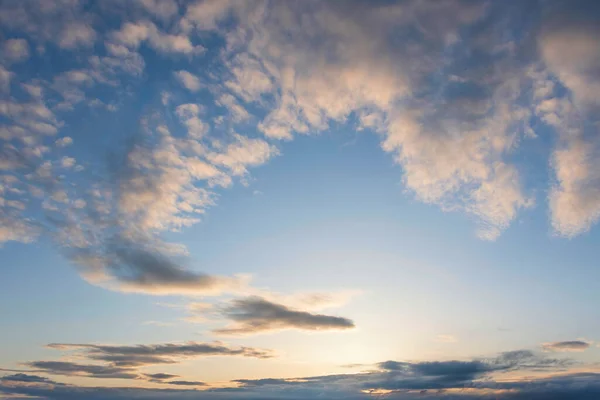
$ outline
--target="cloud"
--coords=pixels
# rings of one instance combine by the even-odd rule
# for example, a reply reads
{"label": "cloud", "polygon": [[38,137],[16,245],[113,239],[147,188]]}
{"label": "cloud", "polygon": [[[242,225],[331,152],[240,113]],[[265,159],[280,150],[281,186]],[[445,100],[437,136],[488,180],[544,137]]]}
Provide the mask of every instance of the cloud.
{"label": "cloud", "polygon": [[118,367],[97,365],[81,364],[64,361],[36,361],[27,363],[26,365],[36,371],[42,372],[55,375],[80,376],[95,378],[118,379],[133,379],[137,378],[137,374],[133,373],[131,369]]}
{"label": "cloud", "polygon": [[[53,375],[73,376],[102,379],[131,379],[135,380],[144,379],[154,383],[185,386],[203,386],[204,382],[196,381],[172,380],[180,377],[174,374],[162,373],[143,374],[139,372],[139,368],[155,365],[167,365],[179,363],[185,360],[214,356],[232,356],[264,359],[274,357],[273,351],[249,347],[230,347],[220,342],[207,343],[191,342],[184,343],[165,343],[149,345],[123,346],[110,345],[54,343],[47,346],[52,349],[74,353],[78,359],[82,359],[91,363],[83,363],[68,361],[48,361],[44,360],[27,362],[22,364],[31,369],[27,372],[35,372]],[[7,381],[53,383],[51,381],[41,377],[20,373],[0,378]]]}
{"label": "cloud", "polygon": [[172,385],[183,386],[205,386],[206,383],[199,381],[174,380],[171,380],[180,376],[176,375],[163,373],[156,373],[154,374],[144,374],[145,378],[146,376],[150,382],[157,383]]}
{"label": "cloud", "polygon": [[552,166],[555,173],[556,183],[551,189],[549,196],[552,226],[557,234],[567,237],[573,237],[589,230],[600,219],[600,177],[598,173],[600,166],[600,142],[598,138],[600,103],[596,94],[600,91],[600,51],[595,40],[599,34],[600,10],[597,3],[588,1],[576,1],[554,8],[546,17],[538,42],[542,60],[552,76],[540,76],[538,80],[552,83],[551,77],[555,77],[572,96],[558,95],[556,89],[545,92],[538,108],[543,120],[558,131],[559,137],[558,144],[552,156]]}
{"label": "cloud", "polygon": [[79,47],[88,47],[92,46],[96,39],[97,35],[93,28],[85,23],[81,22],[73,22],[64,27],[64,28],[59,36],[59,46],[64,49],[73,49]]}
{"label": "cloud", "polygon": [[110,364],[111,368],[126,369],[148,365],[161,364],[172,364],[184,359],[211,356],[234,356],[258,358],[269,358],[273,356],[271,351],[247,347],[229,347],[219,342],[209,343],[187,342],[185,343],[168,343],[149,345],[121,346],[86,344],[71,344],[57,343],[49,344],[47,347],[63,351],[74,350],[82,356],[90,360],[106,362]]}
{"label": "cloud", "polygon": [[[526,187],[518,153],[521,143],[536,136],[533,127],[538,118],[560,134],[551,158],[556,180],[550,184],[549,199],[553,229],[568,238],[590,229],[598,218],[598,181],[597,99],[591,94],[597,82],[598,55],[592,39],[597,32],[596,9],[578,1],[567,10],[537,7],[542,27],[539,31],[528,17],[508,28],[501,23],[522,5],[494,6],[488,2],[459,1],[378,3],[278,2],[161,2],[142,0],[108,11],[106,6],[88,7],[78,1],[48,1],[34,8],[12,0],[4,5],[0,23],[9,33],[1,51],[41,55],[50,43],[59,56],[75,48],[83,51],[72,65],[55,64],[42,76],[32,76],[26,68],[0,67],[0,85],[5,95],[0,110],[7,123],[0,131],[0,137],[7,142],[0,153],[0,168],[16,179],[2,194],[0,241],[32,241],[41,234],[52,238],[88,281],[115,290],[156,294],[213,294],[237,290],[247,284],[242,278],[207,275],[188,264],[183,247],[162,241],[163,235],[195,225],[216,202],[222,189],[247,180],[248,173],[280,153],[275,140],[322,132],[338,124],[376,134],[382,148],[399,166],[407,194],[447,211],[461,211],[475,218],[480,238],[494,240],[525,210],[536,205],[533,193]],[[70,110],[95,104],[119,104],[119,97],[136,93],[141,80],[171,82],[174,75],[193,91],[201,84],[189,73],[191,57],[205,51],[197,42],[208,35],[215,38],[205,56],[211,71],[201,76],[208,90],[192,102],[181,99],[191,95],[175,89],[163,108],[152,103],[152,85],[145,85],[150,95],[138,127],[110,136],[109,163],[102,157],[87,167],[84,179],[74,177],[84,167],[74,164],[70,139],[60,131],[70,123],[63,120]],[[153,64],[160,56],[161,66],[144,72],[146,56]],[[528,35],[510,35],[513,28]]]}
{"label": "cloud", "polygon": [[29,49],[29,45],[25,39],[9,39],[4,41],[2,52],[2,56],[5,61],[10,62],[22,62],[28,59],[30,55]]}
{"label": "cloud", "polygon": [[[382,149],[392,154],[404,172],[404,185],[421,201],[439,205],[445,210],[461,210],[475,216],[479,222],[478,236],[492,241],[514,220],[520,210],[533,206],[534,199],[524,191],[517,168],[507,161],[521,135],[528,131],[529,110],[517,100],[523,96],[527,81],[522,64],[518,63],[509,49],[512,44],[500,37],[492,37],[497,47],[489,48],[478,43],[489,38],[472,26],[488,17],[487,4],[449,1],[430,4],[415,2],[376,5],[353,2],[343,8],[334,3],[283,3],[253,10],[232,7],[231,12],[239,17],[237,30],[227,35],[230,51],[228,65],[231,78],[225,85],[245,101],[268,105],[267,114],[257,127],[268,137],[275,139],[292,139],[296,133],[303,134],[326,130],[332,122],[347,124],[352,115],[378,115],[360,124],[382,134]],[[473,28],[473,43],[461,42],[460,29],[466,32]],[[453,46],[471,48],[472,52],[452,52]],[[241,16],[249,14],[261,23],[248,23]],[[432,79],[442,79],[435,89],[429,86]],[[403,45],[407,42],[414,43],[414,47]],[[434,66],[444,65],[442,72]],[[320,40],[312,40],[312,35],[318,36]]]}
{"label": "cloud", "polygon": [[185,386],[204,386],[207,384],[206,383],[199,381],[190,381],[178,380],[174,380],[176,381],[171,381],[165,382],[170,385]]}
{"label": "cloud", "polygon": [[185,70],[181,70],[174,73],[178,81],[187,89],[192,92],[196,92],[201,88],[201,84],[199,78],[193,74]]}
{"label": "cloud", "polygon": [[181,21],[181,25],[188,30],[194,27],[200,30],[211,30],[216,28],[217,22],[224,18],[230,11],[233,2],[229,0],[218,1],[214,0],[207,0],[209,1],[195,2],[188,4],[184,17]]}
{"label": "cloud", "polygon": [[176,294],[186,294],[190,295],[205,294],[217,294],[225,290],[232,290],[241,289],[246,283],[246,279],[239,277],[220,277],[187,270],[177,263],[174,257],[151,247],[159,243],[149,243],[142,245],[138,242],[131,242],[124,237],[107,244],[100,254],[89,253],[87,249],[74,252],[71,258],[82,266],[84,275],[92,282],[108,288],[126,292],[135,292],[161,295]]}
{"label": "cloud", "polygon": [[7,375],[0,377],[0,380],[8,381],[23,382],[48,383],[53,382],[49,379],[44,377],[34,375],[30,375],[22,373],[18,373],[11,375]]}
{"label": "cloud", "polygon": [[72,138],[71,138],[67,136],[56,140],[55,142],[56,146],[61,147],[66,147],[72,144],[73,142]]}
{"label": "cloud", "polygon": [[542,344],[542,348],[544,351],[557,352],[578,352],[586,350],[592,345],[588,342],[580,340],[576,340],[574,341],[551,342]]}
{"label": "cloud", "polygon": [[202,109],[199,105],[191,103],[187,104],[182,104],[177,107],[175,112],[180,119],[183,124],[186,125],[188,134],[191,138],[195,139],[199,139],[203,137],[209,130],[209,126],[198,117]]}
{"label": "cloud", "polygon": [[226,93],[221,95],[217,100],[217,104],[225,108],[229,111],[234,122],[242,122],[248,120],[250,117],[250,115],[245,108],[241,106],[234,96]]}
{"label": "cloud", "polygon": [[529,351],[512,351],[487,359],[414,362],[398,361],[387,361],[376,364],[378,369],[356,374],[341,374],[289,379],[273,379],[239,380],[243,385],[250,387],[278,387],[283,388],[288,387],[327,387],[334,393],[336,387],[349,393],[355,392],[374,393],[378,391],[397,391],[399,395],[404,395],[408,391],[462,389],[467,387],[478,388],[494,387],[496,383],[486,386],[486,382],[493,382],[496,373],[520,370],[543,370],[554,371],[563,368],[566,363],[560,360],[543,358]]}
{"label": "cloud", "polygon": [[138,0],[138,3],[142,5],[146,10],[155,16],[161,19],[167,20],[173,17],[178,14],[179,10],[179,6],[175,0]]}
{"label": "cloud", "polygon": [[354,322],[346,318],[320,314],[316,314],[289,308],[284,305],[271,302],[259,297],[251,297],[232,301],[231,305],[224,307],[223,315],[234,322],[232,326],[215,330],[215,333],[228,335],[249,334],[287,329],[296,329],[313,331],[340,330],[351,329],[355,327]]}
{"label": "cloud", "polygon": [[153,374],[146,374],[144,375],[152,380],[161,381],[165,380],[180,377],[177,375],[162,373],[155,373]]}
{"label": "cloud", "polygon": [[216,165],[226,167],[234,175],[242,175],[247,173],[246,167],[262,165],[274,156],[278,155],[279,151],[276,147],[261,139],[255,138],[250,138],[240,135],[235,135],[233,142],[226,147],[224,151],[220,152],[211,152],[207,155],[207,159]]}
{"label": "cloud", "polygon": [[131,22],[124,23],[120,30],[112,33],[112,39],[114,43],[122,45],[132,49],[137,49],[142,43],[146,42],[156,51],[163,54],[177,54],[177,53],[190,55],[199,54],[205,51],[204,46],[198,45],[194,45],[190,40],[188,36],[181,34],[171,34],[160,31],[152,21],[140,21],[135,23]]}
{"label": "cloud", "polygon": [[[592,372],[580,373],[565,371],[558,375],[568,364],[568,360],[549,359],[525,350],[502,353],[494,357],[468,360],[428,361],[387,361],[379,363],[369,370],[353,374],[324,375],[290,378],[237,379],[221,386],[213,385],[209,388],[201,390],[177,389],[154,389],[138,387],[123,388],[111,387],[84,387],[72,385],[48,385],[43,382],[12,383],[0,380],[0,393],[33,395],[48,399],[102,399],[106,400],[135,398],[212,399],[275,399],[306,400],[318,397],[330,399],[368,399],[381,394],[390,399],[415,399],[419,398],[446,399],[536,399],[593,398],[600,390],[600,375]],[[144,379],[155,379],[163,384],[185,386],[204,386],[200,381],[182,381],[170,373],[143,374]],[[505,379],[504,372],[538,372],[537,377]],[[133,352],[139,353],[139,346],[108,346],[119,347],[118,353],[129,353],[132,348],[138,349]],[[584,393],[592,397],[577,397]]]}

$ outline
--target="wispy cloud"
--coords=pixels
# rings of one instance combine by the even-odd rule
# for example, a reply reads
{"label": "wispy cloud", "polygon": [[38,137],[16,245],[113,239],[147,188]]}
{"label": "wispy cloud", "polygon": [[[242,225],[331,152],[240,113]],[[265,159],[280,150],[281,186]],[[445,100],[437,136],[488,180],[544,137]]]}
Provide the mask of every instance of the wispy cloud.
{"label": "wispy cloud", "polygon": [[586,350],[591,346],[590,342],[579,340],[572,340],[574,341],[551,342],[542,344],[542,348],[544,351],[557,352],[578,352]]}

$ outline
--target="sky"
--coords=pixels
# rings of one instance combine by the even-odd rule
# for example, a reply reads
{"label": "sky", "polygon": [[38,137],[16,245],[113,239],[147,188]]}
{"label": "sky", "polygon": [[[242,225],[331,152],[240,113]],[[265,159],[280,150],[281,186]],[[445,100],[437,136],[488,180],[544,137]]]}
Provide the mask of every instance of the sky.
{"label": "sky", "polygon": [[0,393],[2,399],[36,398],[49,400],[186,399],[211,400],[306,399],[600,399],[600,337],[598,248],[600,241],[600,2],[573,0],[406,0],[402,1],[202,0],[5,0],[0,3]]}

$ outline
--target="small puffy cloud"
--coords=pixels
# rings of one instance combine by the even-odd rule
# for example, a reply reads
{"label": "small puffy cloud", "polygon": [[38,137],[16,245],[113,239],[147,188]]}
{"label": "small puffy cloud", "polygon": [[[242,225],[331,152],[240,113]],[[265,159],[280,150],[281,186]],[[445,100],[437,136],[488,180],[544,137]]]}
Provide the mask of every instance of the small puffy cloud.
{"label": "small puffy cloud", "polygon": [[147,11],[160,19],[167,20],[173,17],[177,14],[179,10],[179,6],[175,0],[137,0],[138,3]]}
{"label": "small puffy cloud", "polygon": [[40,85],[34,84],[24,84],[26,83],[22,84],[23,89],[32,97],[38,99],[42,98],[43,94],[43,89]]}
{"label": "small puffy cloud", "polygon": [[64,168],[70,168],[74,166],[76,162],[76,161],[74,158],[65,156],[61,159],[61,166]]}
{"label": "small puffy cloud", "polygon": [[58,41],[59,46],[64,49],[73,49],[79,47],[88,47],[92,46],[96,39],[97,35],[92,26],[83,22],[72,22],[65,26],[59,36]]}
{"label": "small puffy cloud", "polygon": [[30,55],[29,49],[29,45],[25,39],[9,39],[4,41],[2,48],[2,57],[5,61],[10,62],[20,62],[24,61],[28,59]]}
{"label": "small puffy cloud", "polygon": [[217,104],[225,108],[229,111],[234,122],[242,122],[250,118],[250,115],[246,109],[239,104],[235,97],[230,94],[223,94],[217,99]]}
{"label": "small puffy cloud", "polygon": [[225,317],[233,321],[233,325],[226,328],[215,330],[215,333],[229,335],[250,334],[288,329],[296,329],[313,331],[340,330],[351,329],[355,327],[354,323],[351,319],[321,314],[317,314],[290,308],[284,305],[271,302],[259,297],[250,297],[242,299],[233,300],[231,304],[225,307],[222,312]]}
{"label": "small puffy cloud", "polygon": [[173,73],[177,79],[181,84],[183,86],[191,92],[195,92],[199,90],[202,86],[199,78],[195,75],[189,72],[184,70],[178,71]]}
{"label": "small puffy cloud", "polygon": [[40,234],[40,230],[38,226],[27,218],[22,218],[6,211],[0,210],[0,247],[4,242],[13,241],[28,243],[35,241]]}
{"label": "small puffy cloud", "polygon": [[188,4],[185,15],[181,22],[182,26],[185,28],[189,28],[193,26],[200,30],[211,30],[216,28],[217,22],[224,18],[231,10],[233,3],[231,0],[208,0],[206,1],[199,1]]}
{"label": "small puffy cloud", "polygon": [[66,147],[72,144],[73,142],[72,138],[68,137],[63,137],[59,139],[56,140],[55,143],[57,147]]}
{"label": "small puffy cloud", "polygon": [[180,119],[183,124],[187,127],[187,131],[189,136],[194,139],[199,139],[203,137],[209,131],[209,126],[199,118],[199,114],[202,109],[199,105],[190,103],[179,105],[176,109],[176,114]]}
{"label": "small puffy cloud", "polygon": [[126,22],[119,31],[113,32],[112,37],[113,42],[136,50],[144,41],[156,51],[163,54],[199,54],[205,50],[202,46],[192,44],[188,36],[181,34],[176,35],[163,32],[158,29],[155,24],[149,21],[141,21],[136,23]]}
{"label": "small puffy cloud", "polygon": [[590,342],[579,340],[575,340],[573,341],[551,342],[545,343],[541,346],[544,351],[553,352],[579,352],[587,350],[591,346]]}
{"label": "small puffy cloud", "polygon": [[261,139],[254,139],[239,135],[235,135],[235,140],[226,147],[224,151],[211,153],[206,157],[214,164],[228,168],[235,175],[244,175],[247,171],[246,166],[257,166],[263,164],[272,157],[279,154],[278,149],[274,146]]}

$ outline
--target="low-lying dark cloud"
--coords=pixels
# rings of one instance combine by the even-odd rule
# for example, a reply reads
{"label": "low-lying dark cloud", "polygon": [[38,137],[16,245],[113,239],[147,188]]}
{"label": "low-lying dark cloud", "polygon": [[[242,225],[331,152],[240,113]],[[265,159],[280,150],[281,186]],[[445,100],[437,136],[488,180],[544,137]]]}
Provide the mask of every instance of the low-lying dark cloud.
{"label": "low-lying dark cloud", "polygon": [[136,379],[138,376],[132,369],[113,366],[82,364],[64,361],[34,361],[24,364],[36,371],[42,372],[54,375],[81,376],[96,378],[129,379]]}
{"label": "low-lying dark cloud", "polygon": [[171,379],[179,378],[179,375],[170,374],[166,373],[155,373],[153,374],[144,374],[144,377],[148,378],[148,381],[155,383],[161,383],[170,385],[187,386],[203,386],[207,384],[200,381],[173,380]]}
{"label": "low-lying dark cloud", "polygon": [[158,364],[170,364],[177,363],[180,359],[210,356],[237,356],[259,358],[269,358],[274,355],[268,350],[246,347],[229,347],[219,342],[209,343],[188,342],[184,343],[169,343],[146,345],[124,346],[86,344],[70,344],[54,343],[47,346],[51,348],[63,350],[78,350],[82,355],[91,360],[102,361],[109,363],[114,367],[127,368]]}
{"label": "low-lying dark cloud", "polygon": [[587,350],[591,344],[585,341],[580,340],[570,341],[553,342],[541,344],[544,351],[559,352],[577,352]]}
{"label": "low-lying dark cloud", "polygon": [[47,378],[35,375],[31,375],[22,373],[16,373],[18,374],[8,375],[0,377],[0,380],[19,382],[45,383],[50,383],[54,382]]}
{"label": "low-lying dark cloud", "polygon": [[174,380],[176,381],[171,381],[165,382],[170,385],[189,386],[204,386],[207,384],[206,383],[199,381],[190,381],[178,380]]}
{"label": "low-lying dark cloud", "polygon": [[[0,393],[9,396],[35,396],[47,400],[107,400],[152,399],[161,398],[177,400],[258,400],[307,400],[317,398],[332,400],[364,400],[376,398],[383,388],[373,385],[391,371],[373,371],[368,373],[310,377],[290,380],[280,379],[238,380],[239,387],[201,390],[191,389],[163,389],[100,387],[84,387],[73,385],[51,385],[34,382],[10,382],[5,379],[0,379]],[[411,378],[411,388],[399,387],[385,392],[384,398],[395,400],[429,399],[464,400],[597,400],[600,396],[600,373],[567,373],[544,378],[507,381],[488,376],[484,379],[473,380],[466,382],[447,382],[443,388],[432,388],[427,377],[416,375]],[[201,382],[185,381],[175,381],[175,385],[188,386],[202,386]],[[448,371],[462,370],[465,365],[447,364]],[[441,372],[435,367],[435,373]]]}
{"label": "low-lying dark cloud", "polygon": [[570,360],[561,360],[544,357],[526,350],[501,353],[496,357],[485,359],[413,362],[391,360],[378,363],[375,370],[371,367],[365,372],[354,374],[343,374],[307,377],[291,379],[280,379],[266,378],[253,380],[247,379],[241,379],[234,381],[246,388],[262,387],[267,388],[279,388],[283,390],[287,387],[296,390],[309,387],[313,388],[322,387],[358,392],[396,391],[400,392],[413,391],[441,391],[467,388],[476,389],[493,389],[485,385],[480,387],[485,382],[493,382],[494,375],[504,372],[520,370],[537,371],[559,371],[569,364]]}
{"label": "low-lying dark cloud", "polygon": [[215,333],[227,335],[247,334],[288,329],[296,329],[316,331],[351,329],[355,327],[354,322],[348,318],[319,314],[315,314],[290,308],[284,305],[272,302],[259,297],[250,297],[234,300],[231,304],[223,309],[223,315],[234,322],[232,326],[216,330]]}
{"label": "low-lying dark cloud", "polygon": [[152,374],[143,374],[150,379],[159,380],[159,381],[180,377],[177,375],[169,374],[165,373],[156,373]]}
{"label": "low-lying dark cloud", "polygon": [[[58,343],[48,344],[49,348],[65,351],[74,351],[78,357],[86,360],[91,363],[79,363],[67,361],[34,361],[23,363],[33,371],[54,375],[75,376],[94,378],[131,379],[141,379],[156,383],[175,385],[202,386],[204,382],[194,381],[172,380],[179,375],[165,373],[143,374],[137,370],[141,367],[160,364],[175,364],[185,359],[189,359],[210,356],[234,356],[260,358],[269,358],[273,356],[272,352],[268,350],[249,347],[229,347],[219,342],[209,343],[188,342],[184,343],[168,343],[147,345],[127,346]],[[12,379],[26,379],[30,375],[20,374],[15,374]]]}

